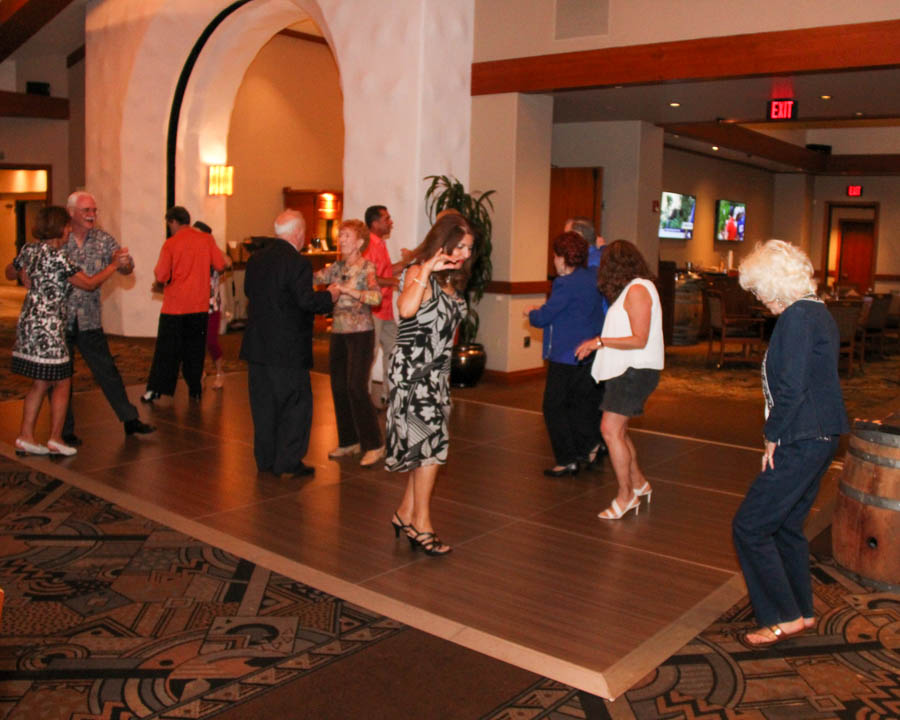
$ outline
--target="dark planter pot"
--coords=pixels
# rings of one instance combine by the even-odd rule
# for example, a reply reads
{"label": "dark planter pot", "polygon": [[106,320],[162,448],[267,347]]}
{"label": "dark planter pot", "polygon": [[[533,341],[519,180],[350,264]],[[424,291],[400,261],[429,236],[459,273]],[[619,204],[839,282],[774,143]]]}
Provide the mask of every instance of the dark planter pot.
{"label": "dark planter pot", "polygon": [[484,371],[486,363],[486,352],[481,344],[473,343],[462,345],[455,345],[452,350],[450,380],[452,387],[473,387],[478,383]]}

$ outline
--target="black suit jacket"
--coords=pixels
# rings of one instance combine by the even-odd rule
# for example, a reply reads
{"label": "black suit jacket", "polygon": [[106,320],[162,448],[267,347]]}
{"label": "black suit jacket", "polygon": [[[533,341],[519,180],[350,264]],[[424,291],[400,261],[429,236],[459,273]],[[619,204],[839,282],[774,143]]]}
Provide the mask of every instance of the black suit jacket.
{"label": "black suit jacket", "polygon": [[253,253],[247,263],[244,288],[248,301],[248,319],[239,357],[250,362],[286,367],[312,368],[312,338],[314,314],[331,312],[333,305],[330,292],[313,290],[311,264],[292,245],[281,239],[274,239],[263,248]]}

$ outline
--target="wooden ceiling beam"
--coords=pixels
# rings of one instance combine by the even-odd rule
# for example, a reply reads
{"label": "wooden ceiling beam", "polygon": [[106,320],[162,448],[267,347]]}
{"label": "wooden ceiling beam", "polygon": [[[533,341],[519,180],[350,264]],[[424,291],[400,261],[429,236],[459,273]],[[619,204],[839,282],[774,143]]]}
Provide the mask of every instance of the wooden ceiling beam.
{"label": "wooden ceiling beam", "polygon": [[549,92],[568,89],[695,80],[704,80],[900,66],[900,20],[885,21],[748,34],[629,46],[473,63],[471,86],[473,96],[509,92]]}
{"label": "wooden ceiling beam", "polygon": [[38,95],[0,91],[0,117],[14,117],[52,119],[69,119],[69,99]]}
{"label": "wooden ceiling beam", "polygon": [[70,4],[73,0],[3,0],[0,4],[0,62],[6,59],[61,11]]}
{"label": "wooden ceiling beam", "polygon": [[764,158],[802,170],[809,173],[819,173],[826,169],[826,156],[818,152],[753,131],[732,123],[718,122],[697,122],[699,123],[667,124],[661,126],[667,132],[707,142],[714,145],[731,149]]}

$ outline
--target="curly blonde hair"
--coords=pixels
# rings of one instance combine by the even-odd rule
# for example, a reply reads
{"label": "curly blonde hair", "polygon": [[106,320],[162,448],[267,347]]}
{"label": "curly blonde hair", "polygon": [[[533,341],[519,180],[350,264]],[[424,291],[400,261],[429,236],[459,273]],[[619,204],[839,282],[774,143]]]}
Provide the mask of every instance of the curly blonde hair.
{"label": "curly blonde hair", "polygon": [[809,257],[799,248],[785,241],[773,239],[757,246],[739,265],[739,281],[742,288],[751,292],[764,303],[776,303],[786,307],[803,296],[816,292],[817,282],[813,279],[814,269]]}

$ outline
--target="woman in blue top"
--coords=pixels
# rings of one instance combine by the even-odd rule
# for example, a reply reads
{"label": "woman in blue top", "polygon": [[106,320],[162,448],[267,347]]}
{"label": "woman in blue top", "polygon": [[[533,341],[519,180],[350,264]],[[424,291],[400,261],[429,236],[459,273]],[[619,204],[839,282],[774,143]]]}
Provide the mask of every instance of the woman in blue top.
{"label": "woman in blue top", "polygon": [[740,285],[751,292],[778,318],[762,366],[762,384],[766,403],[762,468],[733,519],[733,538],[759,628],[743,635],[743,642],[753,648],[766,647],[815,625],[809,565],[809,552],[803,526],[818,491],[819,482],[829,466],[837,448],[840,435],[849,429],[838,376],[839,333],[831,315],[817,294],[812,263],[800,249],[781,240],[771,240],[759,247],[740,264]]}
{"label": "woman in blue top", "polygon": [[585,268],[589,250],[586,240],[576,232],[564,232],[553,240],[554,263],[558,276],[553,282],[551,294],[544,306],[531,308],[525,312],[532,326],[543,328],[543,357],[549,361],[543,403],[543,412],[556,462],[555,467],[543,471],[550,476],[575,475],[579,469],[578,460],[589,456],[599,442],[599,390],[589,372],[590,358],[580,361],[575,357],[575,348],[587,338],[599,334],[604,323],[604,305],[593,274]]}

